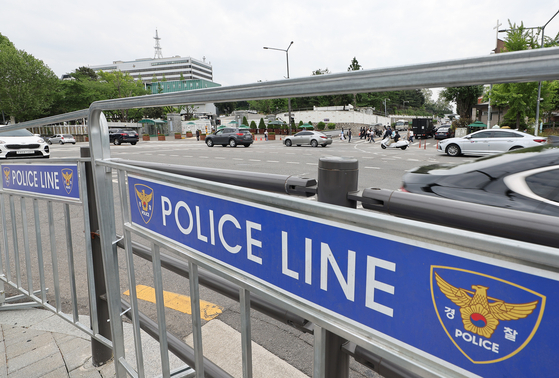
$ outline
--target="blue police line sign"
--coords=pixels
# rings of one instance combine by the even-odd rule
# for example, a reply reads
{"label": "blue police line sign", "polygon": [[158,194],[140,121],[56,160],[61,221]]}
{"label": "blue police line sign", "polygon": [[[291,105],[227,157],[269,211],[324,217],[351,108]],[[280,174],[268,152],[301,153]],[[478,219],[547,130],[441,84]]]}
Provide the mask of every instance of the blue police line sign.
{"label": "blue police line sign", "polygon": [[557,274],[532,269],[533,275],[520,265],[446,249],[434,250],[384,238],[378,233],[365,229],[344,227],[332,222],[262,206],[257,206],[129,175],[128,182],[132,221],[135,225],[150,230],[316,305],[431,355],[480,376],[493,377],[530,376],[547,377],[558,376],[559,356],[559,283]]}
{"label": "blue police line sign", "polygon": [[43,194],[77,200],[81,199],[80,198],[77,165],[48,165],[38,164],[34,165],[26,164],[1,164],[3,189],[19,191],[37,194]]}

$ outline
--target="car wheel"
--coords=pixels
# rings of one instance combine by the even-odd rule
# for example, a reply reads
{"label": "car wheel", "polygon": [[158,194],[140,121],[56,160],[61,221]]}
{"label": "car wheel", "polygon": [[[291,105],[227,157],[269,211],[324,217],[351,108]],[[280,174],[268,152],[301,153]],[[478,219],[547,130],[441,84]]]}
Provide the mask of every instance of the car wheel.
{"label": "car wheel", "polygon": [[286,141],[285,139],[285,144],[287,147],[291,147],[292,145],[292,144],[291,140],[287,139]]}
{"label": "car wheel", "polygon": [[64,143],[61,139],[59,142],[60,145],[63,145]]}
{"label": "car wheel", "polygon": [[71,144],[75,145],[77,143],[74,142]]}
{"label": "car wheel", "polygon": [[131,145],[136,145],[136,142],[131,142]]}
{"label": "car wheel", "polygon": [[49,140],[46,142],[50,145],[52,145],[52,142]]}
{"label": "car wheel", "polygon": [[214,145],[214,143],[212,139],[206,139],[206,145],[209,147],[213,147]]}
{"label": "car wheel", "polygon": [[311,142],[311,146],[313,147],[317,147],[318,146],[318,142],[316,140],[312,140]]}
{"label": "car wheel", "polygon": [[222,147],[227,147],[227,144],[222,144]]}
{"label": "car wheel", "polygon": [[406,150],[408,146],[407,145],[405,146],[399,147],[403,150]]}
{"label": "car wheel", "polygon": [[117,138],[115,138],[113,143],[115,144],[113,145],[120,145],[121,143],[121,141]]}
{"label": "car wheel", "polygon": [[237,142],[233,139],[232,138],[229,142],[229,146],[231,147],[235,147],[237,146]]}
{"label": "car wheel", "polygon": [[446,150],[447,155],[452,156],[459,156],[461,153],[460,147],[459,146],[455,144],[452,144],[448,146]]}
{"label": "car wheel", "polygon": [[244,147],[250,147],[250,144],[244,144]]}
{"label": "car wheel", "polygon": [[321,147],[326,147],[328,145],[326,144],[322,144]]}
{"label": "car wheel", "polygon": [[385,145],[381,143],[381,147],[382,149],[386,149],[386,146]]}

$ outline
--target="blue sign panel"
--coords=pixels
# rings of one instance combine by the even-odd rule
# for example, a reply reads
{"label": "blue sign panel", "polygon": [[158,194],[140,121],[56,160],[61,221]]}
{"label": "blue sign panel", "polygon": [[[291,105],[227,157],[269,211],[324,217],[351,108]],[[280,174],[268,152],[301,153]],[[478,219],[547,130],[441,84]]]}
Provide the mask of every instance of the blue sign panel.
{"label": "blue sign panel", "polygon": [[348,229],[310,217],[210,196],[198,192],[129,176],[128,185],[133,223],[198,251],[294,295],[386,335],[480,376],[491,377],[527,376],[534,377],[556,376],[559,359],[559,282],[552,273],[530,274],[522,266],[459,252],[447,253],[383,238],[372,231],[355,228]]}
{"label": "blue sign panel", "polygon": [[21,191],[30,193],[50,195],[78,200],[80,199],[77,165],[47,165],[39,164],[35,165],[23,164],[1,164],[3,189]]}

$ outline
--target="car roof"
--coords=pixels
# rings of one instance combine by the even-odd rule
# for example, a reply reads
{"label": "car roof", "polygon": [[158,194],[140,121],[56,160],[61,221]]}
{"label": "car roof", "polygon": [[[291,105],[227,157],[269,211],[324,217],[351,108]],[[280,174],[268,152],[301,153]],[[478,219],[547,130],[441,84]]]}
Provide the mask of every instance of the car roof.
{"label": "car roof", "polygon": [[457,164],[437,164],[420,167],[413,171],[415,173],[426,173],[434,175],[438,175],[461,174],[474,171],[486,172],[489,170],[497,171],[516,172],[524,170],[528,164],[533,168],[543,167],[555,164],[559,164],[559,145],[546,144],[546,145],[525,148],[480,158],[473,161]]}

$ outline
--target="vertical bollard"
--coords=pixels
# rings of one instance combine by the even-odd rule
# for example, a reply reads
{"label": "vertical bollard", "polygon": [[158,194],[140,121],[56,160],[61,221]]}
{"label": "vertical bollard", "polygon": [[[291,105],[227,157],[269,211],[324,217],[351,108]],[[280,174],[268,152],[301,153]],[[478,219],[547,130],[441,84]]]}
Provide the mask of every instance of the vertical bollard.
{"label": "vertical bollard", "polygon": [[[352,208],[356,208],[358,202],[347,199],[347,193],[358,189],[358,160],[351,158],[328,157],[319,159],[318,185],[317,196],[318,201]],[[349,356],[340,349],[346,340],[326,330],[325,335],[325,352],[323,357],[325,360],[325,378],[345,378],[349,377]]]}
{"label": "vertical bollard", "polygon": [[[93,237],[91,242],[92,248],[93,270],[96,295],[97,315],[99,326],[99,333],[111,341],[112,339],[110,323],[108,322],[109,318],[108,302],[100,297],[106,293],[102,252],[99,237]],[[90,161],[85,164],[87,190],[90,228],[91,232],[98,232],[99,226],[96,205],[96,194],[94,188],[94,182],[92,169]],[[101,366],[110,360],[113,356],[112,349],[93,338],[91,339],[92,355],[92,362],[93,366]],[[89,147],[80,147],[80,155],[83,159],[91,157]],[[86,237],[92,237],[87,234]]]}

